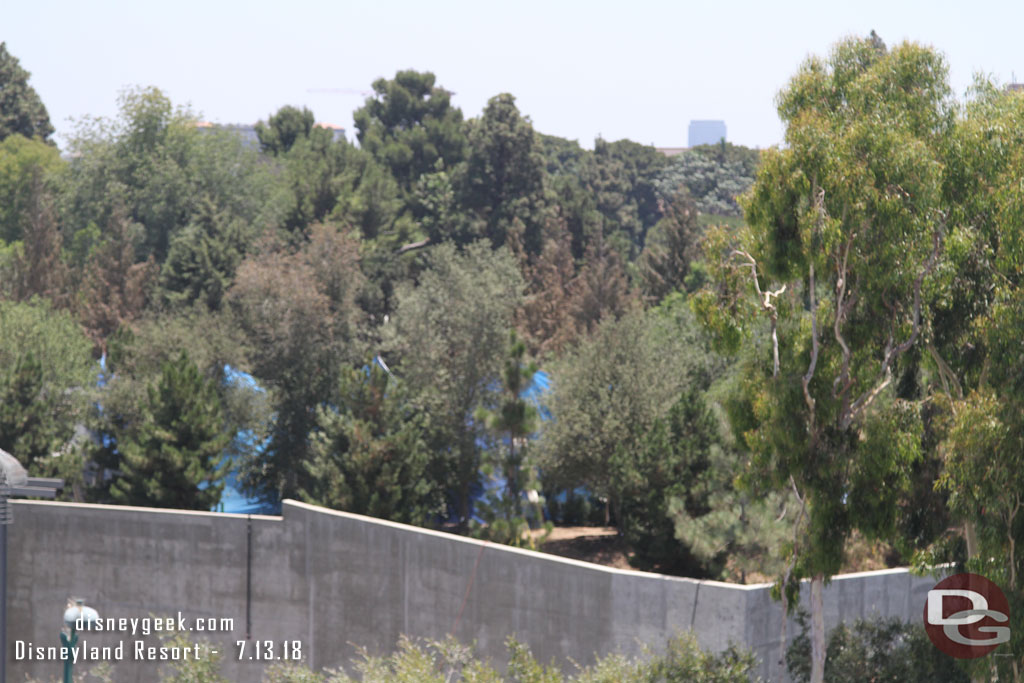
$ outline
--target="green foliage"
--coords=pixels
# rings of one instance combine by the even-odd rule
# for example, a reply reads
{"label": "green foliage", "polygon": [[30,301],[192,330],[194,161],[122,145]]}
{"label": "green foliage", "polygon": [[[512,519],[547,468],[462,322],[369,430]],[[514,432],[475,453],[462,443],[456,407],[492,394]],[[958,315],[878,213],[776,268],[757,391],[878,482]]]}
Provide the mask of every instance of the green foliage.
{"label": "green foliage", "polygon": [[393,80],[379,79],[373,83],[375,96],[366,100],[364,106],[353,113],[360,147],[370,153],[378,162],[387,167],[404,191],[409,191],[421,175],[431,172],[439,159],[449,168],[462,160],[466,143],[461,111],[450,104],[451,93],[435,85],[435,75],[407,70],[398,72]]}
{"label": "green foliage", "polygon": [[536,431],[538,424],[538,410],[523,394],[537,371],[536,364],[525,362],[526,345],[511,331],[502,379],[501,394],[494,407],[482,406],[476,412],[476,419],[484,422],[492,437],[492,442],[484,469],[489,473],[499,470],[506,480],[505,492],[491,491],[478,504],[478,514],[484,519],[485,525],[473,529],[476,536],[517,546],[535,547],[536,543],[529,533],[530,525],[523,511],[523,492],[532,493],[533,521],[539,524],[542,520],[542,502],[536,494],[540,487],[527,439]]}
{"label": "green foliage", "polygon": [[510,656],[503,676],[493,666],[474,657],[471,648],[461,645],[450,636],[444,641],[431,640],[418,642],[402,636],[394,653],[384,657],[371,656],[364,650],[355,666],[358,676],[352,678],[341,672],[330,670],[317,674],[296,665],[271,667],[264,678],[264,683],[442,683],[624,683],[755,683],[760,680],[752,674],[757,664],[754,655],[731,646],[717,655],[702,651],[691,633],[681,633],[668,640],[664,654],[655,654],[648,650],[643,658],[630,660],[620,655],[600,656],[592,666],[582,667],[573,675],[565,675],[553,666],[544,666],[537,661],[527,646],[512,637],[505,641]]}
{"label": "green foliage", "polygon": [[[730,160],[729,156],[710,153],[704,148],[693,148],[673,157],[657,178],[656,186],[663,197],[671,197],[682,189],[692,197],[699,213],[723,216],[741,216],[741,210],[736,199],[753,185],[757,165],[746,158]],[[758,153],[743,148],[746,152]]]}
{"label": "green foliage", "polygon": [[[94,415],[89,426],[104,435],[136,430],[148,419],[145,410],[151,385],[159,382],[166,363],[175,360],[183,349],[187,349],[191,359],[207,381],[215,387],[224,413],[225,433],[251,432],[260,441],[270,417],[267,393],[242,382],[225,382],[225,366],[244,371],[250,369],[247,347],[240,341],[237,328],[228,315],[211,313],[203,306],[158,316],[150,314],[129,327],[121,327],[108,343],[104,386],[98,391],[102,412]],[[117,454],[101,449],[94,455],[101,466],[114,470],[117,466]],[[248,455],[253,445],[246,439],[235,439],[226,450],[233,455]]]}
{"label": "green foliage", "polygon": [[94,390],[96,368],[91,356],[91,345],[67,313],[53,310],[47,303],[38,301],[23,303],[0,301],[0,448],[12,454],[28,469],[34,472],[36,463],[63,449],[72,436],[75,426],[84,420],[88,404]]}
{"label": "green foliage", "polygon": [[211,310],[218,310],[244,253],[247,230],[242,220],[218,209],[208,198],[203,204],[195,220],[175,235],[171,240],[168,256],[161,272],[159,284],[163,298],[172,306],[190,306],[197,301],[203,303]]}
{"label": "green foliage", "polygon": [[712,551],[697,555],[677,540],[675,523],[670,513],[670,505],[677,505],[687,519],[702,516],[710,512],[709,497],[714,491],[728,486],[728,472],[721,456],[721,441],[718,422],[695,387],[689,386],[663,417],[656,418],[648,431],[640,437],[637,453],[629,469],[619,474],[623,477],[620,529],[635,553],[634,564],[640,568],[655,569],[663,573],[679,573],[689,576],[717,576],[727,548],[726,543]]}
{"label": "green foliage", "polygon": [[287,232],[297,237],[305,235],[313,224],[326,220],[336,208],[343,190],[361,176],[352,164],[367,155],[358,153],[345,142],[335,143],[329,132],[323,129],[312,129],[311,134],[298,137],[277,160],[281,167],[285,198],[282,226]]}
{"label": "green foliage", "polygon": [[55,147],[36,140],[29,139],[19,134],[11,134],[0,141],[0,242],[20,241],[29,230],[30,210],[37,187],[41,186],[47,190],[53,191],[65,166]]}
{"label": "green foliage", "polygon": [[303,464],[311,458],[309,435],[315,426],[317,406],[331,403],[335,398],[340,367],[360,362],[367,353],[358,336],[363,316],[354,303],[364,284],[358,261],[358,247],[351,235],[326,224],[314,227],[310,239],[294,252],[283,245],[267,244],[262,253],[249,256],[241,265],[227,299],[251,348],[252,372],[270,393],[275,416],[270,429],[270,442],[259,457],[246,461],[241,477],[251,491],[274,503],[287,496],[297,496],[306,485],[307,471]]}
{"label": "green foliage", "polygon": [[[938,452],[944,465],[937,487],[947,497],[952,521],[960,525],[963,543],[945,537],[918,557],[933,564],[955,561],[966,570],[981,573],[1000,584],[1010,602],[1011,641],[1005,648],[1016,657],[999,657],[995,665],[1000,678],[1022,668],[1024,586],[1021,581],[1024,522],[1020,513],[1020,455],[1024,425],[1022,401],[1024,360],[1020,353],[1020,328],[1024,321],[1024,298],[1020,291],[1024,260],[1024,243],[1019,234],[1024,211],[1024,189],[1020,184],[1024,115],[1024,97],[1006,92],[980,78],[944,144],[944,196],[950,205],[948,222],[953,226],[946,240],[946,258],[936,289],[934,344],[925,360],[933,375],[930,383],[935,397]],[[973,676],[993,675],[983,661],[970,668]]]}
{"label": "green foliage", "polygon": [[436,457],[431,442],[431,417],[411,399],[408,388],[371,362],[368,369],[342,369],[336,408],[317,407],[316,430],[310,436],[313,457],[306,465],[310,476],[308,487],[301,492],[307,502],[333,508],[411,524],[425,524],[443,508],[443,484],[434,468]]}
{"label": "green foliage", "polygon": [[598,138],[590,163],[584,166],[581,175],[589,191],[593,193],[597,210],[603,218],[603,233],[609,237],[617,235],[623,242],[623,256],[633,259],[645,245],[647,232],[663,216],[662,203],[656,191],[655,179],[660,169],[667,163],[667,159],[652,147],[625,140],[608,143]]}
{"label": "green foliage", "polygon": [[657,312],[631,313],[618,320],[608,320],[598,327],[594,335],[567,351],[552,368],[553,392],[546,402],[553,418],[543,424],[540,459],[547,488],[587,486],[594,493],[607,499],[620,525],[624,522],[624,511],[619,508],[630,491],[645,484],[637,461],[645,438],[660,417],[665,416],[687,385],[707,386],[713,364],[685,306]]}
{"label": "green foliage", "polygon": [[[943,653],[935,647],[920,624],[907,624],[895,618],[879,619],[858,619],[853,625],[841,624],[831,632],[828,641],[825,680],[836,683],[861,683],[865,681],[888,681],[904,683],[968,683],[970,678],[954,659]],[[807,634],[806,616],[800,614],[802,632],[789,647],[786,654],[787,669],[797,683],[805,683],[810,680],[810,644]]]}
{"label": "green foliage", "polygon": [[120,476],[110,486],[110,496],[121,504],[203,510],[209,510],[220,500],[227,464],[222,457],[231,437],[225,433],[223,410],[214,385],[201,372],[183,350],[176,360],[165,362],[159,384],[150,385],[143,423],[131,431],[114,431]]}
{"label": "green foliage", "polygon": [[19,60],[8,52],[5,42],[0,42],[0,141],[16,134],[45,141],[53,134],[54,130],[45,107],[35,90],[27,83],[31,74],[21,66]]}
{"label": "green foliage", "polygon": [[183,651],[193,647],[198,643],[201,657],[184,659],[161,667],[160,683],[228,683],[228,679],[222,676],[220,672],[222,656],[220,652],[214,652],[210,643],[202,640],[197,641],[192,637],[183,632],[174,632],[160,633],[161,647],[174,648],[179,648]]}
{"label": "green foliage", "polygon": [[469,245],[461,254],[450,243],[434,247],[427,253],[428,269],[422,273],[418,287],[400,289],[393,323],[383,328],[388,361],[395,373],[416,390],[417,398],[434,418],[441,439],[448,444],[446,454],[451,500],[461,520],[469,523],[469,489],[479,476],[481,450],[478,441],[484,426],[472,418],[479,407],[491,401],[501,371],[504,345],[516,309],[522,301],[523,283],[517,265],[506,249],[492,251],[489,245],[479,242]]}
{"label": "green foliage", "polygon": [[65,219],[70,235],[93,224],[105,227],[119,208],[126,210],[128,219],[142,227],[143,237],[137,249],[137,260],[144,260],[152,254],[159,264],[165,260],[173,236],[199,216],[204,202],[211,201],[218,209],[244,221],[251,232],[249,238],[279,219],[275,181],[267,164],[261,164],[257,151],[246,149],[240,138],[227,131],[198,129],[195,115],[187,108],[174,107],[168,98],[156,88],[123,91],[119,100],[120,114],[115,121],[85,119],[70,142],[71,162],[67,187]]}
{"label": "green foliage", "polygon": [[701,279],[694,280],[691,276],[691,266],[700,254],[699,244],[703,231],[698,222],[697,210],[693,202],[685,194],[678,197],[666,207],[666,216],[655,225],[648,235],[645,247],[638,260],[638,270],[644,293],[650,300],[659,301],[673,291],[680,290],[694,291],[704,283]]}
{"label": "green foliage", "polygon": [[480,119],[470,122],[468,137],[468,155],[465,167],[460,170],[459,180],[461,203],[482,225],[471,232],[490,239],[495,247],[504,245],[513,233],[527,253],[538,253],[541,246],[541,231],[544,217],[543,194],[543,180],[544,164],[532,126],[528,118],[521,116],[511,95],[503,94],[490,99]]}
{"label": "green foliage", "polygon": [[[867,41],[851,40],[837,45],[828,60],[809,60],[780,97],[780,114],[787,125],[787,148],[766,152],[756,183],[744,202],[751,233],[737,236],[744,243],[730,250],[727,239],[716,235],[710,245],[719,260],[732,261],[733,270],[720,266],[717,296],[732,325],[757,329],[750,306],[737,303],[742,278],[758,278],[760,300],[753,302],[771,327],[760,352],[780,359],[747,375],[745,380],[754,426],[743,435],[758,470],[772,476],[779,487],[792,482],[808,502],[807,538],[798,544],[797,574],[826,576],[839,570],[845,539],[852,528],[883,536],[892,532],[898,504],[908,492],[911,468],[921,455],[920,413],[887,390],[920,335],[927,309],[922,300],[923,282],[933,273],[942,232],[937,137],[947,122],[945,69],[938,54],[908,43],[886,53]],[[730,328],[705,295],[697,300],[703,317],[726,333]]]}
{"label": "green foliage", "polygon": [[270,116],[266,125],[261,121],[256,124],[255,129],[262,150],[275,156],[288,152],[299,139],[309,137],[315,122],[314,114],[305,106],[301,111],[297,108],[292,106],[284,106],[274,114]]}

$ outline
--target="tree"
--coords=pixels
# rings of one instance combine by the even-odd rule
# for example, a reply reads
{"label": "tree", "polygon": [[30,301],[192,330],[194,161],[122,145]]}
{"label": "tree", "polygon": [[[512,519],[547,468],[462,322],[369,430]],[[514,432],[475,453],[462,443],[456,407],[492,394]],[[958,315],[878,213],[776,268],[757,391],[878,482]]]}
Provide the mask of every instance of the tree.
{"label": "tree", "polygon": [[[1024,362],[1019,353],[1020,326],[1024,323],[1024,296],[1020,291],[1024,245],[1020,232],[1024,203],[1019,177],[1024,158],[1021,128],[1024,123],[1024,99],[979,79],[944,148],[944,196],[950,207],[945,267],[934,306],[933,336],[922,360],[932,371],[930,387],[937,413],[938,455],[944,465],[938,481],[940,490],[948,496],[948,509],[960,533],[940,540],[921,557],[930,564],[951,562],[998,582],[1010,601],[1011,639],[1006,651],[1019,653],[1024,639],[1021,612],[1024,607],[1024,552],[1024,525],[1021,514],[1021,445],[1024,440],[1021,395]],[[1019,655],[991,663],[978,662],[969,668],[977,676],[1022,679],[1024,660]]]}
{"label": "tree", "polygon": [[292,106],[284,106],[274,114],[270,116],[266,125],[261,121],[256,124],[255,129],[262,150],[275,156],[288,152],[299,139],[309,137],[315,122],[314,114],[305,106],[301,111],[297,108]]}
{"label": "tree", "polygon": [[46,109],[37,93],[28,83],[30,73],[21,67],[19,60],[9,53],[5,42],[0,42],[0,142],[13,134],[19,134],[27,138],[36,138],[46,142],[54,131]]}
{"label": "tree", "polygon": [[339,370],[347,363],[356,363],[367,354],[359,335],[362,315],[354,302],[364,283],[359,267],[357,244],[349,234],[329,225],[315,226],[310,239],[296,252],[281,244],[266,243],[259,254],[250,255],[239,267],[228,301],[251,345],[252,372],[271,393],[275,415],[266,448],[243,468],[242,479],[250,490],[274,505],[306,488],[308,473],[303,464],[311,458],[309,435],[316,425],[317,408],[334,400]]}
{"label": "tree", "polygon": [[[829,634],[826,678],[832,683],[859,683],[865,681],[900,681],[906,683],[969,683],[970,678],[931,642],[921,624],[903,622],[897,618],[881,619],[859,619],[852,624],[841,623]],[[807,683],[811,675],[810,642],[806,632],[806,620],[802,614],[797,617],[804,629],[786,652],[787,669],[796,683]]]}
{"label": "tree", "polygon": [[[487,525],[477,530],[480,536],[518,546],[524,543],[533,547],[532,538],[528,535],[529,525],[523,513],[522,495],[529,490],[537,490],[535,466],[529,456],[528,438],[535,433],[539,421],[537,408],[523,395],[537,371],[536,365],[525,361],[526,347],[513,330],[509,337],[504,367],[501,376],[501,392],[492,405],[483,405],[477,410],[476,418],[483,421],[492,436],[492,444],[485,467],[492,472],[499,471],[505,480],[505,491],[489,496],[481,507],[481,514]],[[539,523],[542,518],[538,501],[535,519]]]}
{"label": "tree", "polygon": [[172,305],[190,306],[198,300],[212,310],[219,310],[225,294],[231,284],[246,247],[244,241],[247,231],[242,220],[218,209],[212,200],[207,197],[194,221],[172,238],[167,259],[161,270],[159,281],[161,297]]}
{"label": "tree", "polygon": [[[634,552],[636,565],[663,573],[715,577],[721,572],[728,547],[724,543],[711,552],[695,553],[677,538],[675,521],[670,513],[670,504],[683,511],[690,520],[709,514],[712,494],[729,485],[718,477],[728,478],[729,471],[720,455],[722,447],[718,421],[706,404],[698,386],[687,386],[666,414],[655,419],[649,431],[641,435],[633,460],[621,473],[625,480],[622,485],[620,530]],[[720,466],[712,472],[712,464]]]}
{"label": "tree", "polygon": [[379,79],[373,83],[374,97],[367,99],[363,107],[353,113],[360,147],[389,169],[404,191],[409,192],[420,176],[433,170],[439,158],[448,169],[463,159],[466,141],[462,126],[462,112],[450,104],[451,93],[435,85],[435,74],[408,70],[397,72],[393,80]]}
{"label": "tree", "polygon": [[686,285],[693,264],[700,256],[699,242],[703,232],[698,222],[696,205],[684,193],[665,203],[663,211],[665,217],[655,225],[639,258],[639,274],[644,292],[648,298],[659,301],[673,291],[683,289]]}
{"label": "tree", "polygon": [[760,161],[759,151],[723,142],[719,145],[708,145],[696,147],[672,158],[653,181],[659,195],[663,197],[672,197],[682,189],[695,201],[697,210],[702,214],[736,217],[742,216],[742,211],[737,201],[738,197],[752,186]]}
{"label": "tree", "polygon": [[16,300],[25,300],[35,296],[46,298],[59,306],[68,306],[70,296],[70,272],[63,258],[62,237],[58,227],[53,195],[46,188],[40,175],[37,171],[33,175],[27,205],[25,209],[27,222],[23,229],[22,241],[12,262],[11,293]]}
{"label": "tree", "polygon": [[501,94],[490,99],[479,120],[471,122],[468,135],[469,152],[460,184],[461,205],[475,213],[484,226],[476,232],[489,238],[496,248],[507,242],[510,231],[521,231],[520,239],[527,253],[538,253],[541,247],[543,216],[543,184],[544,162],[529,118],[521,116],[511,94]]}
{"label": "tree", "polygon": [[66,185],[64,223],[71,238],[110,225],[113,214],[121,211],[143,231],[136,249],[136,261],[144,261],[151,255],[159,266],[165,261],[174,235],[197,219],[207,201],[231,217],[240,219],[247,229],[245,244],[252,243],[259,234],[282,221],[280,181],[271,164],[263,163],[257,150],[247,149],[240,137],[224,130],[198,128],[195,114],[187,108],[177,107],[157,88],[125,90],[119,97],[119,115],[115,120],[87,119],[81,122],[68,147],[72,156]]}
{"label": "tree", "polygon": [[463,529],[469,522],[471,489],[479,480],[483,424],[474,418],[477,408],[490,401],[500,376],[504,343],[522,297],[523,283],[515,262],[506,249],[494,251],[487,244],[473,243],[460,253],[450,243],[432,247],[428,253],[428,269],[421,274],[418,287],[400,289],[393,323],[384,328],[387,356],[394,371],[425,406],[446,441],[446,467],[451,488],[446,493]]}
{"label": "tree", "polygon": [[552,367],[553,391],[546,403],[553,418],[542,425],[539,459],[547,487],[575,488],[582,485],[608,501],[606,516],[624,528],[625,512],[622,507],[626,493],[644,485],[637,461],[647,435],[659,419],[665,416],[689,382],[707,383],[712,365],[690,315],[676,307],[670,314],[637,312],[605,321],[589,336],[564,353]]}
{"label": "tree", "polygon": [[317,410],[316,427],[310,436],[313,457],[305,465],[309,471],[308,487],[301,492],[304,499],[315,504],[404,523],[424,525],[443,510],[443,470],[438,470],[435,445],[431,440],[431,420],[429,414],[413,400],[405,384],[395,379],[374,362],[362,369],[343,368],[340,375],[337,407],[320,406]]}
{"label": "tree", "polygon": [[618,319],[637,306],[637,294],[628,281],[620,256],[598,232],[586,248],[583,264],[570,286],[570,299],[568,307],[580,331],[589,333],[608,318]]}
{"label": "tree", "polygon": [[35,464],[63,448],[72,437],[75,427],[83,421],[95,384],[95,369],[90,352],[90,345],[80,329],[66,312],[54,311],[48,302],[35,300],[23,303],[0,301],[0,448],[12,454],[28,469],[35,470]]}
{"label": "tree", "polygon": [[517,312],[517,327],[534,357],[556,354],[576,339],[579,328],[577,321],[572,314],[573,281],[576,275],[568,236],[559,240],[550,239],[546,241],[541,252],[528,262],[525,271],[527,282],[526,297],[521,308]]}
{"label": "tree", "polygon": [[152,258],[140,263],[135,260],[136,246],[140,231],[120,210],[111,215],[105,240],[93,251],[86,265],[79,294],[79,308],[78,315],[88,335],[101,352],[105,349],[106,341],[122,324],[132,321],[141,314],[149,296],[157,272]]}
{"label": "tree", "polygon": [[[794,590],[799,577],[811,577],[813,681],[822,681],[825,652],[821,594],[824,581],[839,570],[847,537],[856,528],[870,537],[892,537],[899,501],[908,491],[911,471],[922,450],[922,431],[919,406],[894,394],[893,377],[901,377],[907,353],[918,345],[928,316],[927,285],[935,272],[946,227],[938,144],[951,122],[944,60],[931,50],[906,43],[888,52],[866,39],[838,43],[827,60],[810,58],[779,97],[779,113],[786,126],[786,148],[766,151],[757,181],[743,203],[750,230],[729,247],[729,236],[722,232],[708,242],[714,257],[732,265],[718,271],[718,299],[710,289],[695,298],[695,307],[705,320],[739,344],[738,319],[761,312],[765,321],[763,353],[772,359],[746,378],[751,423],[745,439],[763,476],[772,477],[778,487],[790,486],[804,505],[790,566],[781,584],[784,594]],[[757,298],[745,300],[739,288],[741,273]]]}
{"label": "tree", "polygon": [[12,134],[0,142],[0,241],[11,243],[22,239],[29,226],[31,210],[41,189],[46,194],[54,194],[57,189],[54,179],[66,169],[55,147],[36,140],[28,139],[18,134]]}
{"label": "tree", "polygon": [[209,510],[220,501],[227,464],[223,459],[224,451],[231,439],[224,429],[223,411],[214,385],[201,374],[183,350],[176,360],[165,362],[159,384],[149,386],[145,420],[134,433],[117,433],[115,439],[119,457],[119,474],[109,489],[111,497],[120,504]]}
{"label": "tree", "polygon": [[117,472],[120,465],[119,439],[133,438],[152,417],[149,408],[149,388],[160,383],[166,365],[177,361],[182,349],[188,349],[189,359],[198,369],[204,381],[215,388],[218,402],[223,412],[223,432],[232,438],[223,451],[236,464],[238,459],[250,456],[265,439],[270,416],[269,400],[265,390],[240,376],[251,369],[246,341],[227,311],[212,313],[203,305],[190,308],[179,308],[161,313],[149,312],[129,325],[123,325],[109,338],[94,409],[87,414],[86,427],[96,435],[95,445],[86,453],[98,469],[107,471],[86,494],[95,502],[112,502],[107,477]]}

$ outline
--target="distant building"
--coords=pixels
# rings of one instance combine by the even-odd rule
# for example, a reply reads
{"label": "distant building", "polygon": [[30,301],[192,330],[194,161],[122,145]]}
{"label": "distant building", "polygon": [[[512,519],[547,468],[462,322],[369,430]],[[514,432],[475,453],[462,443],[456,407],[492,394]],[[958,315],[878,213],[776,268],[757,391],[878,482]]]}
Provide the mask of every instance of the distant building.
{"label": "distant building", "polygon": [[1024,92],[1024,83],[1010,83],[1005,86],[1005,90],[1008,92]]}
{"label": "distant building", "polygon": [[726,126],[724,121],[718,120],[691,120],[688,131],[688,144],[690,148],[698,145],[715,144],[726,139]]}
{"label": "distant building", "polygon": [[[229,123],[230,124],[218,124],[202,121],[197,123],[196,126],[201,129],[217,129],[230,131],[239,135],[246,147],[259,149],[259,139],[256,131],[255,124]],[[345,130],[343,127],[328,123],[315,123],[313,127],[320,127],[332,131],[332,140],[335,142],[345,139]]]}
{"label": "distant building", "polygon": [[655,150],[667,157],[673,157],[678,155],[687,150],[689,148],[683,147],[657,147]]}

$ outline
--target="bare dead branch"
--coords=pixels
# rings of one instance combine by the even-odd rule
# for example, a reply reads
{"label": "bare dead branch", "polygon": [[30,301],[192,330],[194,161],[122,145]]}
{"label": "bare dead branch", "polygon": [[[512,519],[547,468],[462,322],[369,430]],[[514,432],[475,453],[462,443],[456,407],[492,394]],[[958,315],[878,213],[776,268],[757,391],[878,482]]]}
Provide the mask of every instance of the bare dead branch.
{"label": "bare dead branch", "polygon": [[950,383],[955,390],[955,394],[958,399],[963,399],[963,392],[962,387],[956,375],[945,361],[940,356],[933,343],[929,343],[927,348],[938,369],[940,378],[943,384],[944,391],[948,395],[952,395],[950,392]]}
{"label": "bare dead branch", "polygon": [[773,346],[773,378],[778,376],[780,363],[779,358],[777,329],[777,319],[778,315],[776,306],[770,302],[772,298],[777,298],[786,291],[787,286],[784,284],[779,290],[762,292],[758,281],[756,260],[746,251],[734,250],[731,255],[744,257],[747,261],[742,267],[750,267],[755,290],[762,309],[768,312],[771,324],[771,334]]}
{"label": "bare dead branch", "polygon": [[429,245],[431,241],[429,238],[423,240],[406,244],[399,248],[393,253],[396,255],[400,255],[406,252],[422,248]]}

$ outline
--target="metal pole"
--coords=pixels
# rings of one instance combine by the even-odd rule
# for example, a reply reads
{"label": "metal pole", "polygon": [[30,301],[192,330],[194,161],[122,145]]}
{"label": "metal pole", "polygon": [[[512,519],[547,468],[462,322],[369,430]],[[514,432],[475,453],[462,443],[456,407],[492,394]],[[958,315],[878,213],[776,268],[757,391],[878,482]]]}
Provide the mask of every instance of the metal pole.
{"label": "metal pole", "polygon": [[70,631],[71,635],[69,639],[62,629],[60,634],[60,638],[62,645],[62,654],[64,655],[63,674],[63,683],[73,683],[73,672],[72,674],[73,661],[71,649],[77,644],[78,637],[74,626],[71,626]]}
{"label": "metal pole", "polygon": [[8,643],[6,626],[7,578],[7,526],[12,521],[8,501],[8,480],[6,469],[0,465],[0,681],[6,681],[6,658]]}
{"label": "metal pole", "polygon": [[249,514],[247,524],[247,554],[246,577],[246,640],[251,639],[251,588],[252,584],[251,580],[252,564],[252,525],[251,514]]}
{"label": "metal pole", "polygon": [[8,644],[6,629],[7,570],[7,525],[4,520],[0,520],[0,643],[2,647],[0,651],[0,681],[6,681],[6,656]]}

